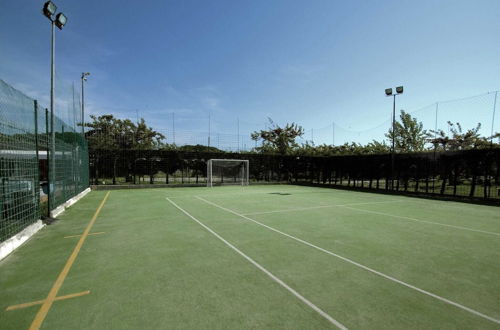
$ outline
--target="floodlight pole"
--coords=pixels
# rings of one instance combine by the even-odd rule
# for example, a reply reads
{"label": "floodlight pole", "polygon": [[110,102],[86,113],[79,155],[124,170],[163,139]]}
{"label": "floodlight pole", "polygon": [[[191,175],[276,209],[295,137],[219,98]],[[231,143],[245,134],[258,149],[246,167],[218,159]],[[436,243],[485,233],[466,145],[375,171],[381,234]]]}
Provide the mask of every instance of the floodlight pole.
{"label": "floodlight pole", "polygon": [[[56,14],[57,7],[51,1],[47,1],[44,5],[43,9],[43,13],[51,22],[51,78],[50,101],[50,126],[51,132],[50,151],[48,154],[48,159],[50,159],[50,154],[52,154],[53,159],[49,161],[49,176],[48,174],[49,181],[48,190],[49,194],[48,203],[48,212],[50,216],[51,205],[52,203],[50,196],[51,192],[54,193],[55,182],[55,126],[54,122],[55,104],[55,25],[60,29],[66,24],[67,20],[66,16],[61,13]],[[51,173],[52,175],[52,181],[51,178]]]}
{"label": "floodlight pole", "polygon": [[394,94],[393,97],[393,106],[392,125],[392,140],[391,159],[391,189],[394,190],[394,181],[395,153],[395,106],[396,94]]}
{"label": "floodlight pole", "polygon": [[55,21],[51,19],[51,78],[50,101],[50,125],[51,133],[50,154],[47,155],[49,159],[51,154],[53,158],[49,162],[51,166],[51,170],[49,167],[49,173],[48,177],[49,181],[48,188],[48,213],[50,217],[52,202],[51,193],[54,197],[55,187],[55,146],[55,135],[54,122],[55,100]]}
{"label": "floodlight pole", "polygon": [[396,93],[393,93],[393,92],[392,88],[387,88],[385,91],[386,96],[393,96],[393,102],[392,123],[392,138],[391,159],[391,188],[393,191],[394,187],[395,157],[395,139],[396,135],[395,128],[395,113],[396,113],[395,109],[395,105],[396,95],[402,94],[403,92],[403,86],[398,86],[400,87],[396,87]]}
{"label": "floodlight pole", "polygon": [[89,73],[87,71],[86,73],[82,73],[81,78],[81,92],[82,96],[81,111],[81,115],[82,123],[81,121],[82,129],[82,134],[84,137],[84,106],[85,102],[84,95],[84,82],[88,79],[85,77],[89,75]]}

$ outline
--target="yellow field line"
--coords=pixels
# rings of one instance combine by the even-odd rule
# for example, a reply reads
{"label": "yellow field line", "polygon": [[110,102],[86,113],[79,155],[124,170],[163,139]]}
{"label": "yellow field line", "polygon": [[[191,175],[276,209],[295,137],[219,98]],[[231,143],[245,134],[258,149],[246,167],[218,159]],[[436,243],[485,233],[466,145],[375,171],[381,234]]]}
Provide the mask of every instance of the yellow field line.
{"label": "yellow field line", "polygon": [[[94,233],[89,233],[88,236],[95,235],[103,234],[106,232],[98,232]],[[73,238],[83,236],[81,235],[73,235],[69,236],[65,236],[64,238]]]}
{"label": "yellow field line", "polygon": [[[10,306],[6,308],[6,311],[10,311],[29,307],[36,305],[42,304],[46,301],[44,300],[38,300],[40,301],[36,301],[22,304],[14,305]],[[85,295],[90,294],[90,291],[84,291],[82,292],[76,293],[58,297],[55,298],[54,301],[58,301],[72,298],[79,297]]]}
{"label": "yellow field line", "polygon": [[100,212],[109,196],[110,192],[108,191],[93,216],[83,233],[77,244],[74,249],[67,261],[63,269],[56,280],[47,297],[40,308],[30,326],[29,330],[38,330],[43,322],[51,307],[53,303],[56,298],[58,292],[61,287],[79,252],[92,227],[96,220]]}

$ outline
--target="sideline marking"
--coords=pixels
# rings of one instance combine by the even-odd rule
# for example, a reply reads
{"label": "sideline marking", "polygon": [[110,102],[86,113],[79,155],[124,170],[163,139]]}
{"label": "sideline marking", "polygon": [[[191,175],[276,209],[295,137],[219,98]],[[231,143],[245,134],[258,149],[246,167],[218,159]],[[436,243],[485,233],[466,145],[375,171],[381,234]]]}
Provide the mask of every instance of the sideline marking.
{"label": "sideline marking", "polygon": [[392,217],[404,219],[419,222],[436,225],[454,228],[464,230],[482,233],[487,234],[500,236],[500,233],[491,232],[472,228],[453,225],[440,223],[408,217],[404,216],[395,215],[381,212],[361,209],[347,206],[348,205],[345,205],[341,206],[352,210],[375,214]]}
{"label": "sideline marking", "polygon": [[325,205],[306,207],[302,208],[286,209],[269,211],[257,212],[246,213],[242,215],[254,215],[267,214],[274,213],[291,212],[304,210],[308,210],[324,208],[341,207],[349,206],[351,205],[355,206],[356,205],[377,204],[390,203],[402,202],[405,200],[393,200],[389,201],[367,202],[354,203],[344,204]]}
{"label": "sideline marking", "polygon": [[40,308],[30,326],[29,330],[38,330],[42,324],[52,305],[56,298],[58,292],[61,287],[75,260],[79,253],[82,246],[98,216],[105,203],[108,198],[110,191],[108,191],[93,216],[83,233],[73,251],[67,261],[63,269],[56,280],[47,297]]}
{"label": "sideline marking", "polygon": [[[73,235],[69,236],[65,236],[64,238],[71,238],[80,237],[83,235]],[[106,232],[98,232],[94,233],[89,233],[88,236],[95,235],[103,234]]]}
{"label": "sideline marking", "polygon": [[500,320],[494,318],[473,309],[452,301],[443,297],[437,295],[425,290],[412,285],[373,269],[369,267],[325,249],[274,228],[236,212],[230,209],[226,208],[204,199],[201,197],[197,197],[198,199],[203,201],[206,203],[241,217],[282,235],[292,239],[340,259],[356,266],[377,275],[429,296],[459,308],[477,316],[484,318],[495,323],[500,324]]}
{"label": "sideline marking", "polygon": [[265,268],[252,259],[222,237],[206,225],[197,219],[179,206],[167,197],[166,199],[174,206],[190,218],[196,222],[221,241],[229,247],[239,254],[272,279],[286,289],[304,303],[314,310],[331,323],[340,329],[347,330],[347,328],[328,314],[315,305],[292,288]]}
{"label": "sideline marking", "polygon": [[[6,311],[10,311],[29,307],[37,305],[42,304],[46,301],[44,300],[38,300],[40,301],[36,301],[22,304],[14,305],[10,306],[6,308]],[[79,297],[85,295],[90,294],[90,291],[84,291],[82,292],[76,293],[63,296],[56,297],[53,301],[58,301],[72,298]]]}

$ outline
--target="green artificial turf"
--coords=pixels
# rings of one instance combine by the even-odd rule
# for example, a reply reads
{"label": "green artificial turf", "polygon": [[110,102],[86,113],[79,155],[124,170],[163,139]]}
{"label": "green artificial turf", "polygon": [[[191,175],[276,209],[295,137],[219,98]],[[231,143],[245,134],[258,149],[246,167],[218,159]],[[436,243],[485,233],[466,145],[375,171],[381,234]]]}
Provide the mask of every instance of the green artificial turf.
{"label": "green artificial turf", "polygon": [[[307,329],[336,328],[330,322],[204,228],[177,208],[173,203],[207,226],[334,319],[351,329],[466,328],[499,329],[499,324],[364,269],[362,265],[498,320],[500,315],[500,209],[496,207],[320,188],[285,185],[267,186],[120,190],[111,192],[91,231],[105,234],[88,236],[57,296],[91,290],[90,295],[54,302],[42,325],[42,329],[213,329],[258,328],[281,329]],[[62,237],[82,234],[107,191],[94,191],[65,212],[56,223],[46,227],[20,248],[0,263],[0,329],[28,329],[41,305],[5,312],[7,306],[45,299],[79,239]],[[314,248],[307,243],[334,253],[337,257]],[[301,242],[282,234],[299,238]]]}

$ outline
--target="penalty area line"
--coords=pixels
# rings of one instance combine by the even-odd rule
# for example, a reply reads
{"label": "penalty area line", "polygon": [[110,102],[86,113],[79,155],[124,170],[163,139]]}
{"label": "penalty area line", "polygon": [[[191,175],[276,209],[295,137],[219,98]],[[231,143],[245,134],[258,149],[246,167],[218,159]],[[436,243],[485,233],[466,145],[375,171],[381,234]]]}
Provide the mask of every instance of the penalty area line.
{"label": "penalty area line", "polygon": [[345,330],[348,328],[343,325],[310,301],[273,274],[246,254],[230,243],[217,233],[179,206],[177,204],[167,197],[167,201],[183,213],[221,241],[256,267],[272,279],[291,293],[305,304],[315,311],[332,324],[340,329]]}

